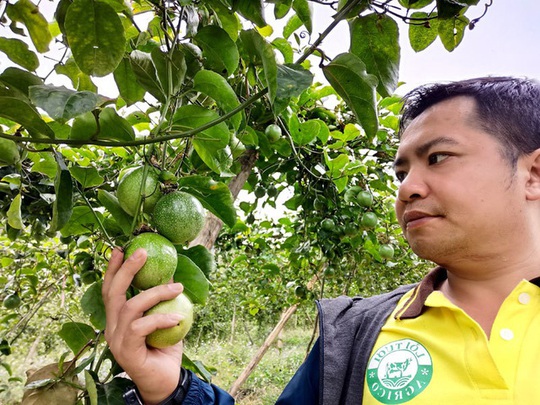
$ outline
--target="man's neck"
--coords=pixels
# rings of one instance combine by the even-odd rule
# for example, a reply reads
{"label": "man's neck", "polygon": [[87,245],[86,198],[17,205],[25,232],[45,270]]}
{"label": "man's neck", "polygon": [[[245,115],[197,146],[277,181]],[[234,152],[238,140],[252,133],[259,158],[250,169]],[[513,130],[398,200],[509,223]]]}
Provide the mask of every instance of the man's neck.
{"label": "man's neck", "polygon": [[540,275],[540,260],[538,264],[525,262],[512,265],[508,263],[498,266],[478,268],[473,269],[462,266],[447,268],[448,276],[447,280],[441,285],[440,289],[448,299],[461,308],[480,325],[489,338],[493,323],[502,304],[507,297],[522,280],[530,280]]}

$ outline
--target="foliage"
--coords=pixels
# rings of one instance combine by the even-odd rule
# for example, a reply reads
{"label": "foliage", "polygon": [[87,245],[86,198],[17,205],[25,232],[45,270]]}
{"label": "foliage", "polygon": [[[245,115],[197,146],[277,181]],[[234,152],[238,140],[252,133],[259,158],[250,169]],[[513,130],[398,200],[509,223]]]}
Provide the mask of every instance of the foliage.
{"label": "foliage", "polygon": [[[230,303],[244,315],[272,321],[285,305],[336,293],[371,294],[417,278],[422,272],[396,229],[390,196],[396,191],[388,166],[395,153],[399,100],[392,95],[398,84],[400,52],[396,19],[408,22],[412,49],[423,50],[438,37],[450,52],[461,42],[466,27],[477,23],[465,16],[479,0],[376,1],[372,0],[327,1],[139,0],[130,3],[113,0],[62,0],[35,5],[31,0],[7,1],[1,21],[8,28],[0,39],[0,50],[11,62],[0,75],[0,212],[2,241],[0,299],[16,293],[22,301],[19,307],[1,309],[1,363],[10,377],[17,380],[9,365],[9,354],[31,332],[30,320],[47,318],[44,302],[62,297],[56,328],[49,328],[65,342],[66,353],[57,360],[60,371],[68,357],[73,359],[59,378],[69,383],[74,373],[81,376],[80,399],[87,403],[113,403],[125,380],[113,377],[121,371],[103,343],[104,311],[99,289],[108,252],[113,245],[125,245],[140,229],[151,225],[151,213],[143,211],[146,190],[141,186],[134,211],[126,213],[115,194],[120,180],[130,168],[142,167],[142,178],[156,172],[162,191],[179,189],[197,197],[206,209],[228,226],[216,247],[217,270],[207,250],[177,245],[179,261],[195,288],[204,303],[208,294],[208,277],[214,284],[207,302]],[[338,23],[348,20],[352,45],[349,51],[330,59],[322,49],[325,37]],[[320,36],[312,38],[312,3],[335,8],[334,21]],[[277,221],[261,220],[262,209],[278,206],[284,198],[286,210]],[[249,197],[237,204],[245,221],[237,221],[233,185],[246,191]],[[330,86],[312,82],[319,65]],[[372,205],[359,200],[359,191],[368,192],[376,200]],[[204,333],[212,324],[201,316],[196,327]],[[397,252],[393,259],[379,251],[388,244]],[[274,20],[286,20],[282,33],[275,32]],[[208,377],[206,371],[186,357],[186,362]],[[114,96],[101,94],[104,87],[117,90]],[[51,377],[44,385],[59,382]],[[201,315],[210,309],[198,307]]]}

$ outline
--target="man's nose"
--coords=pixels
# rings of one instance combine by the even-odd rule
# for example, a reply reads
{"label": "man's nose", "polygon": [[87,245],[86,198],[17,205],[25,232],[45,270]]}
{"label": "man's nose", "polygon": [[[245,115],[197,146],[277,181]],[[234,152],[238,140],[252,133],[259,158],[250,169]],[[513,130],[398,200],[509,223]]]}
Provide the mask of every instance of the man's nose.
{"label": "man's nose", "polygon": [[421,199],[426,197],[429,191],[429,188],[421,171],[417,170],[410,170],[399,186],[398,195],[398,199],[403,202],[409,202],[416,199]]}

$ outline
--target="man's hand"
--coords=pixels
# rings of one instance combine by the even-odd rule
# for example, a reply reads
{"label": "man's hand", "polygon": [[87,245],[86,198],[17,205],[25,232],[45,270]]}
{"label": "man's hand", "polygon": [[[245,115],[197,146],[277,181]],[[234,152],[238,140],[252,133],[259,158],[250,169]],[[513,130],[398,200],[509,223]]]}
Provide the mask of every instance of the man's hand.
{"label": "man's hand", "polygon": [[152,404],[160,402],[173,392],[178,385],[183,347],[181,342],[176,345],[163,349],[157,349],[149,347],[144,343],[147,335],[159,329],[175,326],[182,319],[182,315],[172,314],[159,314],[143,317],[144,312],[161,301],[173,299],[182,292],[183,286],[178,283],[162,285],[143,291],[131,299],[126,300],[126,292],[134,276],[143,265],[146,259],[146,253],[143,249],[139,249],[124,262],[122,250],[115,248],[112,253],[104,279],[102,291],[106,313],[106,322],[105,337],[116,360],[132,379],[136,385],[146,404]]}

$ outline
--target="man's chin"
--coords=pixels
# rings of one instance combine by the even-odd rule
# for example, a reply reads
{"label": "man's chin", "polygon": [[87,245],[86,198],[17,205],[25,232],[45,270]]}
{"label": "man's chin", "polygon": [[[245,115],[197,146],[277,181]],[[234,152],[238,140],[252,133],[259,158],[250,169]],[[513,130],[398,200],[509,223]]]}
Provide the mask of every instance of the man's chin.
{"label": "man's chin", "polygon": [[437,243],[432,240],[430,241],[408,241],[411,249],[419,258],[433,262],[440,265],[442,263],[446,262],[449,256],[451,256],[455,250],[452,248],[441,243]]}

